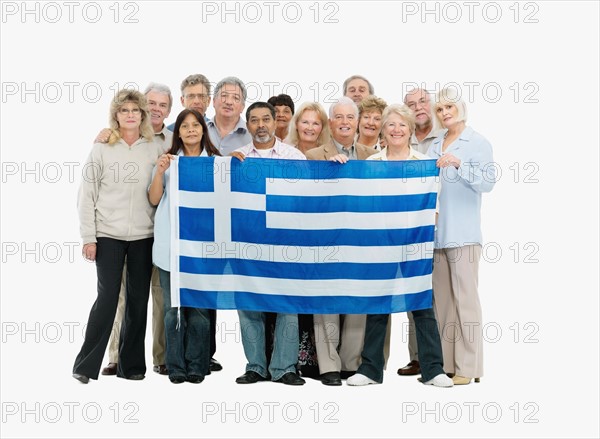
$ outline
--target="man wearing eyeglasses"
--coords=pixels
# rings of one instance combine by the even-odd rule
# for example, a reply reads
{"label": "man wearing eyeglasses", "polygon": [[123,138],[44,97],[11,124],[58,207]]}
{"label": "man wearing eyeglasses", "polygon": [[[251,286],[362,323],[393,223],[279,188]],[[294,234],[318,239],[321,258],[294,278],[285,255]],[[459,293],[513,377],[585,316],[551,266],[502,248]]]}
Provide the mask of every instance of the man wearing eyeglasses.
{"label": "man wearing eyeglasses", "polygon": [[[193,74],[186,77],[182,82],[180,87],[181,91],[180,101],[183,107],[187,109],[192,109],[197,111],[204,116],[207,121],[209,120],[205,115],[207,109],[211,101],[210,91],[211,89],[211,85],[207,77],[202,74]],[[175,123],[168,126],[169,130],[173,131]]]}

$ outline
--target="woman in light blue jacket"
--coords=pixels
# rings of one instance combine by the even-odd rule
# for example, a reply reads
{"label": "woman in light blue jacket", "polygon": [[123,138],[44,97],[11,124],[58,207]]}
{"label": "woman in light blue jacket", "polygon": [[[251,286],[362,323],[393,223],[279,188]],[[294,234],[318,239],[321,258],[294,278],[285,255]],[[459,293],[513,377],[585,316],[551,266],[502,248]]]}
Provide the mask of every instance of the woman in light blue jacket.
{"label": "woman in light blue jacket", "polygon": [[434,303],[441,334],[445,373],[453,375],[454,385],[469,384],[474,377],[477,383],[483,374],[482,335],[482,316],[478,290],[478,270],[482,244],[481,225],[481,207],[482,193],[491,191],[496,181],[496,177],[491,144],[481,135],[466,125],[467,114],[466,105],[454,89],[443,89],[438,93],[434,111],[439,123],[448,131],[433,141],[428,151],[429,156],[436,159],[440,168],[441,186],[439,201],[439,214],[435,239],[433,281]]}

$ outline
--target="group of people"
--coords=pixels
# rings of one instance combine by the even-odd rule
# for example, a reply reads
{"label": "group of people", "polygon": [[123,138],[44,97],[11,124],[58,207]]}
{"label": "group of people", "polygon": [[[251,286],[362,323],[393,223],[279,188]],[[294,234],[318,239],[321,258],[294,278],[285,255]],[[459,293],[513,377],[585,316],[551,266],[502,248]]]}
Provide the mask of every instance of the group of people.
{"label": "group of people", "polygon": [[[213,87],[205,76],[197,73],[182,80],[180,101],[184,108],[171,126],[164,125],[174,102],[168,86],[151,83],[144,93],[121,89],[111,102],[109,127],[99,133],[87,161],[94,174],[81,180],[78,204],[84,258],[97,264],[98,294],[89,316],[84,342],[73,367],[73,377],[84,384],[99,377],[103,356],[110,339],[109,363],[101,373],[133,380],[143,380],[146,372],[144,343],[150,287],[153,295],[153,371],[167,375],[172,383],[201,383],[209,373],[223,369],[215,357],[216,310],[171,306],[169,183],[171,161],[178,156],[231,156],[239,160],[259,158],[327,160],[343,164],[350,160],[412,160],[435,159],[441,175],[436,214],[433,265],[433,307],[409,312],[409,364],[397,370],[400,375],[420,375],[422,383],[442,387],[467,384],[482,377],[482,317],[478,291],[478,268],[482,243],[480,217],[482,193],[492,190],[495,179],[491,144],[466,124],[467,108],[455,89],[442,89],[433,99],[425,89],[409,90],[402,104],[389,105],[375,94],[372,84],[363,76],[353,75],[343,83],[344,95],[330,106],[328,114],[318,102],[304,102],[297,109],[291,97],[283,94],[249,105],[242,119],[247,97],[244,83],[236,77],[225,77]],[[289,385],[303,385],[305,376],[318,379],[326,386],[341,386],[343,378],[352,386],[381,383],[389,352],[391,329],[389,315],[304,315],[238,310],[247,365],[244,374],[235,380],[241,385],[270,380]],[[211,101],[216,115],[210,120],[205,115]]]}

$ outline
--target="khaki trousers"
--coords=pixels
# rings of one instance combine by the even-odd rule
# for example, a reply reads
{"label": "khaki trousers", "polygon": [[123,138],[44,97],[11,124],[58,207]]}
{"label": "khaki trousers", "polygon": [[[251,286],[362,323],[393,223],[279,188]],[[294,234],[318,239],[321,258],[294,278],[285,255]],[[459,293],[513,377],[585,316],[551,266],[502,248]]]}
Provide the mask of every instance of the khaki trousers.
{"label": "khaki trousers", "polygon": [[444,372],[472,378],[477,378],[483,376],[483,359],[482,314],[478,291],[478,270],[481,253],[481,245],[471,245],[462,247],[434,250],[433,282],[434,306],[440,330],[444,362]]}

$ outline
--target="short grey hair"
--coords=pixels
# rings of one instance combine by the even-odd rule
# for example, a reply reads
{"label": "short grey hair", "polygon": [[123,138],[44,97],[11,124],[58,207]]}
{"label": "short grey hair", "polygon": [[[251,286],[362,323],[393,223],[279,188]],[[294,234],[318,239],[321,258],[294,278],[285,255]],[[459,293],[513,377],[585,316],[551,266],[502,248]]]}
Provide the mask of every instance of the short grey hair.
{"label": "short grey hair", "polygon": [[355,79],[359,79],[364,81],[368,84],[369,92],[370,96],[375,94],[373,85],[372,85],[368,79],[363,76],[359,75],[352,75],[352,76],[346,79],[343,84],[343,94],[345,95],[347,91],[348,83]]}
{"label": "short grey hair", "polygon": [[169,87],[163,84],[151,82],[146,88],[143,95],[147,95],[149,92],[153,91],[158,93],[167,95],[168,97],[169,102],[169,106],[168,108],[170,112],[172,106],[173,100],[171,91]]}
{"label": "short grey hair", "polygon": [[197,85],[198,84],[204,85],[207,90],[207,93],[210,97],[211,89],[211,85],[208,79],[205,75],[201,74],[193,74],[186,77],[182,82],[180,87],[182,96],[184,95],[184,89],[189,86]]}
{"label": "short grey hair", "polygon": [[355,114],[356,118],[358,118],[359,114],[358,106],[356,104],[352,99],[346,96],[342,96],[335,102],[329,107],[329,119],[333,119],[333,117],[334,111],[337,106],[344,105],[348,105],[352,106]]}
{"label": "short grey hair", "polygon": [[244,84],[239,78],[232,76],[228,76],[219,81],[215,87],[213,97],[214,99],[218,95],[221,89],[225,84],[230,85],[238,85],[242,93],[242,101],[245,103],[247,96],[247,92]]}

